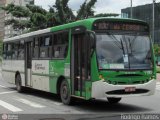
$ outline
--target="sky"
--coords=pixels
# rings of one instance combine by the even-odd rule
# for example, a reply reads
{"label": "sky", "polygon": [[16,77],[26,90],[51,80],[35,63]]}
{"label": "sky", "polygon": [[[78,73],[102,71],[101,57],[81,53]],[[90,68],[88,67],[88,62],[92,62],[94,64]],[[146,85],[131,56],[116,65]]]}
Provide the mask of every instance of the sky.
{"label": "sky", "polygon": [[[121,13],[121,9],[128,7],[130,7],[130,2],[131,0],[102,0],[97,0],[97,2],[96,2],[94,10],[96,14],[101,13],[116,13],[120,14]],[[55,0],[35,0],[35,4],[41,6],[45,9],[47,9],[55,3]],[[69,6],[71,7],[74,12],[80,8],[80,5],[85,1],[83,0],[70,0],[69,2]],[[131,1],[133,1],[133,7],[135,6],[149,4],[149,3],[153,3],[153,0],[133,0]],[[156,0],[156,2],[160,2],[160,0]]]}

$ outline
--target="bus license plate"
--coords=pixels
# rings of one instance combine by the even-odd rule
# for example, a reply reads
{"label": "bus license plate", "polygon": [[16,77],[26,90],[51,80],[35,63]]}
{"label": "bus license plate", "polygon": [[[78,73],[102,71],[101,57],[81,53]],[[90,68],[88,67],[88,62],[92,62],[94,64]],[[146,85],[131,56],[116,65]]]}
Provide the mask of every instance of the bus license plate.
{"label": "bus license plate", "polygon": [[135,92],[136,90],[136,88],[134,87],[126,87],[125,90],[125,92]]}

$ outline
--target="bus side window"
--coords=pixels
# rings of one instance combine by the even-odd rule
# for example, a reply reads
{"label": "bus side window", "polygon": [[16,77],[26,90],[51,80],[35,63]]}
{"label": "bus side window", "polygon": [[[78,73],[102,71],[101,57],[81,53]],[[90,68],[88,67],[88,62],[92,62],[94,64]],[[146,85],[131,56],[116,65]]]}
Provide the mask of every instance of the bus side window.
{"label": "bus side window", "polygon": [[6,56],[7,54],[6,59],[11,60],[12,59],[12,55],[13,51],[12,50],[12,46],[13,44],[12,43],[8,43],[7,48]]}
{"label": "bus side window", "polygon": [[54,53],[53,54],[53,58],[59,58],[59,50],[58,46],[57,46],[60,40],[59,35],[58,34],[54,34],[53,48]]}
{"label": "bus side window", "polygon": [[7,55],[6,53],[7,51],[7,44],[5,42],[3,45],[3,59],[6,59]]}
{"label": "bus side window", "polygon": [[33,52],[32,57],[34,58],[38,58],[39,56],[39,40],[36,38],[34,38],[33,47]]}
{"label": "bus side window", "polygon": [[12,51],[13,49],[12,54],[13,52],[12,56],[12,59],[17,60],[18,56],[19,43],[20,42],[15,42],[12,46]]}
{"label": "bus side window", "polygon": [[24,42],[22,41],[20,41],[18,52],[18,59],[23,60],[24,58]]}
{"label": "bus side window", "polygon": [[62,32],[64,33],[55,34],[54,37],[53,49],[54,51],[53,57],[56,58],[65,58],[67,55],[68,49],[69,35],[68,34],[70,33],[66,32]]}
{"label": "bus side window", "polygon": [[[40,38],[40,56],[41,58],[49,58],[51,53],[50,53],[52,50],[50,51],[51,48],[51,35],[46,35]],[[50,52],[49,52],[50,51]]]}
{"label": "bus side window", "polygon": [[52,44],[53,40],[52,42],[53,38],[52,40],[52,35],[48,36],[50,37],[49,43],[49,47],[48,50],[49,48],[48,54],[49,56],[47,57],[52,58],[53,50]]}
{"label": "bus side window", "polygon": [[64,36],[63,34],[64,44],[63,50],[64,52],[64,58],[68,57],[67,56],[68,51],[69,39],[69,32],[65,32]]}

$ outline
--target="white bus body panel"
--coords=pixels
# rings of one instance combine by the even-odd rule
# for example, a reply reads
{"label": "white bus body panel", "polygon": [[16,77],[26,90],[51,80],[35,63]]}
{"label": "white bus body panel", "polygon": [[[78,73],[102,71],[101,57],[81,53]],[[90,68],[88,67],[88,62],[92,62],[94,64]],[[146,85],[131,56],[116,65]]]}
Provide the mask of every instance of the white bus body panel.
{"label": "white bus body panel", "polygon": [[48,91],[49,93],[49,60],[32,60],[32,82],[33,86],[32,87],[39,90]]}
{"label": "white bus body panel", "polygon": [[[49,86],[49,60],[32,60],[32,69],[27,69],[28,74],[27,75],[27,84],[31,86],[26,86],[29,87],[40,90],[47,91],[49,92],[50,91]],[[15,75],[17,71],[19,71],[21,76],[22,84],[22,86],[25,86],[25,81],[24,60],[14,60],[16,61],[10,60],[4,60],[2,66],[2,73],[4,80],[5,80],[10,83],[15,84]]]}
{"label": "white bus body panel", "polygon": [[2,65],[2,73],[4,80],[5,80],[10,83],[15,84],[15,75],[17,71],[20,72],[22,82],[22,86],[25,86],[25,82],[24,67],[24,60],[3,60]]}
{"label": "white bus body panel", "polygon": [[[150,80],[149,82],[142,84],[125,85],[115,85],[109,84],[103,80],[97,81],[92,83],[92,98],[96,98],[96,99],[108,97],[116,97],[114,98],[120,97],[124,97],[139,96],[144,96],[153,95],[155,91],[156,85],[156,80],[152,79],[154,80]],[[135,87],[137,89],[145,89],[149,91],[147,93],[133,94],[119,94],[121,95],[117,94],[106,94],[106,92],[117,90],[123,90],[127,87]]]}

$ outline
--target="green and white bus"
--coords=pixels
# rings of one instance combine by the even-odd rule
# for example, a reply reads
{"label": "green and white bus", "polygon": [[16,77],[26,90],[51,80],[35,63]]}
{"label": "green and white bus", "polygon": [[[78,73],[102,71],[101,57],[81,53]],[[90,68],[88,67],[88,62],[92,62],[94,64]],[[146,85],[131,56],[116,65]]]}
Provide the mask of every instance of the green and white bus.
{"label": "green and white bus", "polygon": [[110,103],[116,103],[120,101],[122,97],[141,96],[154,95],[156,83],[156,74],[155,59],[149,29],[149,25],[143,21],[130,19],[110,18],[91,18],[50,28],[29,33],[18,36],[12,38],[4,39],[2,72],[5,80],[16,85],[18,91],[21,92],[26,87],[54,93],[60,95],[61,99],[64,104],[70,104],[74,97],[84,99],[86,100],[95,99],[107,98]]}

